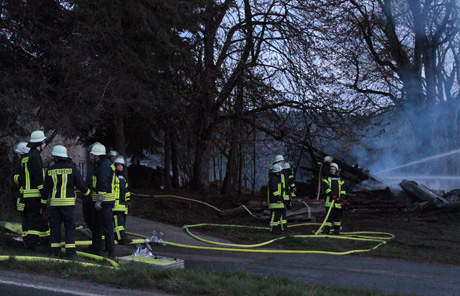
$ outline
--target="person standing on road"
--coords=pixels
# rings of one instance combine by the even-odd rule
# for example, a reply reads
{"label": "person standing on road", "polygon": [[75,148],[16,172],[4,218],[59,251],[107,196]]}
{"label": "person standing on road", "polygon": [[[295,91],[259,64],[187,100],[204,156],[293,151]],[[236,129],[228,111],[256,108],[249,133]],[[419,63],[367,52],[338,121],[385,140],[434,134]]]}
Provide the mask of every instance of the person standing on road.
{"label": "person standing on road", "polygon": [[75,203],[76,195],[74,191],[76,185],[83,195],[88,196],[90,192],[83,179],[80,172],[76,166],[68,156],[66,147],[57,144],[53,149],[51,153],[56,163],[47,170],[45,180],[42,198],[41,200],[42,206],[42,210],[46,210],[49,198],[51,194],[49,205],[50,209],[50,224],[51,234],[50,238],[52,255],[56,257],[60,257],[61,243],[61,225],[64,224],[65,232],[65,247],[67,259],[74,259],[76,255],[75,236],[75,229],[76,225],[75,214]]}
{"label": "person standing on road", "polygon": [[118,156],[114,161],[116,179],[115,194],[116,198],[115,205],[113,209],[114,227],[115,231],[115,238],[120,245],[131,243],[133,240],[128,238],[125,231],[126,221],[129,206],[130,202],[130,194],[127,181],[123,174],[124,170],[125,161],[122,156]]}
{"label": "person standing on road", "polygon": [[105,250],[108,252],[107,257],[111,259],[115,259],[114,229],[112,208],[114,207],[115,199],[115,173],[111,161],[107,158],[105,146],[99,143],[93,145],[90,154],[94,161],[95,165],[94,174],[92,178],[93,182],[92,187],[94,190],[92,193],[92,204],[95,205],[91,208],[92,214],[92,221],[94,230],[92,234],[92,245],[95,255],[102,255],[102,236],[105,236]]}
{"label": "person standing on road", "polygon": [[280,234],[283,229],[284,225],[281,221],[285,220],[284,216],[286,211],[285,206],[283,199],[283,187],[281,179],[281,166],[278,164],[274,164],[271,169],[271,173],[269,177],[269,182],[267,190],[268,206],[269,210],[271,210],[270,227],[270,231],[274,234]]}
{"label": "person standing on road", "polygon": [[30,150],[26,157],[22,158],[22,167],[20,177],[20,184],[23,188],[23,195],[25,203],[24,213],[25,227],[23,230],[23,238],[26,248],[30,249],[34,249],[40,245],[44,245],[49,246],[49,237],[50,233],[48,223],[48,219],[45,215],[41,215],[41,201],[44,179],[44,171],[42,161],[40,154],[46,146],[46,138],[43,131],[33,131],[28,146]]}
{"label": "person standing on road", "polygon": [[330,176],[323,179],[326,197],[325,204],[325,209],[327,214],[331,210],[323,232],[323,234],[329,234],[332,226],[333,228],[335,236],[340,234],[341,226],[341,221],[343,213],[342,211],[342,207],[345,201],[346,192],[344,189],[344,182],[339,174],[339,166],[335,163],[331,163],[330,168]]}

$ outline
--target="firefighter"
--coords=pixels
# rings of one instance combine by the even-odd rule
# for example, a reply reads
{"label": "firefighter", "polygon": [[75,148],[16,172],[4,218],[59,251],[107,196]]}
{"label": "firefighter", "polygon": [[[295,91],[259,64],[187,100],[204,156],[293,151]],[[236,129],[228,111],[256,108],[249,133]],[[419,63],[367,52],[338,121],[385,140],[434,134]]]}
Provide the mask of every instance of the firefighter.
{"label": "firefighter", "polygon": [[133,240],[128,238],[125,231],[126,219],[128,213],[128,209],[130,202],[130,193],[128,189],[128,184],[126,179],[123,174],[125,162],[123,156],[118,156],[114,161],[116,180],[116,196],[115,205],[113,209],[113,213],[115,234],[115,238],[120,245],[131,243]]}
{"label": "firefighter", "polygon": [[113,214],[112,209],[115,203],[115,173],[111,161],[107,158],[105,146],[99,143],[95,143],[92,148],[90,154],[95,164],[92,187],[93,189],[92,194],[91,213],[94,232],[92,232],[92,244],[93,252],[97,255],[102,255],[102,236],[105,236],[105,251],[107,251],[107,258],[115,259],[114,227],[113,220]]}
{"label": "firefighter", "polygon": [[114,150],[111,150],[108,155],[109,158],[112,163],[114,163],[115,159],[119,156],[118,152]]}
{"label": "firefighter", "polygon": [[332,226],[335,235],[339,235],[341,228],[341,221],[343,213],[342,211],[342,207],[345,202],[346,191],[344,189],[344,182],[339,174],[339,166],[335,163],[331,163],[330,168],[330,176],[323,179],[326,197],[325,204],[325,209],[327,214],[333,202],[333,206],[330,213],[324,229],[323,234],[329,234]]}
{"label": "firefighter", "polygon": [[271,169],[271,173],[269,178],[269,182],[267,191],[268,205],[269,210],[271,210],[270,231],[274,234],[280,234],[282,229],[284,225],[281,221],[285,218],[285,204],[283,200],[283,188],[281,178],[281,166],[278,164],[274,164]]}
{"label": "firefighter", "polygon": [[284,164],[284,168],[283,172],[287,175],[288,180],[290,192],[291,194],[291,198],[295,198],[296,196],[296,188],[295,179],[294,168],[292,168],[289,162],[287,162]]}
{"label": "firefighter", "polygon": [[290,185],[288,175],[284,169],[284,167],[286,163],[283,156],[281,155],[277,155],[274,161],[274,165],[278,165],[281,171],[280,174],[282,186],[282,196],[284,204],[285,204],[284,211],[281,221],[281,229],[286,232],[289,232],[287,225],[286,212],[287,209],[292,209],[292,203]]}
{"label": "firefighter", "polygon": [[324,190],[323,183],[323,179],[327,179],[330,175],[330,166],[333,160],[334,159],[330,156],[325,156],[322,163],[318,163],[320,164],[320,168],[318,174],[318,182],[317,195],[317,199],[318,201],[320,197],[324,199],[325,188]]}
{"label": "firefighter", "polygon": [[[82,210],[83,218],[85,222],[91,231],[94,232],[91,213],[91,208],[95,206],[92,202],[92,193],[89,196],[82,196]],[[92,178],[94,174],[95,168],[94,158],[90,156],[90,160],[89,163],[87,167],[86,178],[86,184],[90,191],[92,192],[95,190],[92,186],[93,181]],[[89,152],[91,152],[92,147],[96,144],[101,144],[98,142],[96,142],[89,146],[88,151]],[[92,245],[89,246],[89,247],[92,253],[93,250]]]}
{"label": "firefighter", "polygon": [[40,154],[46,146],[46,138],[43,131],[34,131],[31,135],[28,145],[30,149],[29,153],[22,160],[22,165],[19,184],[23,187],[23,195],[25,204],[24,211],[24,219],[23,240],[26,248],[34,250],[40,245],[49,245],[49,231],[47,215],[41,213],[41,191],[43,190],[44,172],[42,161]]}
{"label": "firefighter", "polygon": [[90,192],[83,179],[80,172],[76,166],[68,156],[66,147],[57,144],[53,149],[51,154],[54,156],[55,164],[48,169],[46,173],[42,198],[41,200],[43,212],[47,208],[49,198],[50,218],[50,225],[51,233],[50,238],[52,255],[56,257],[60,257],[61,243],[61,225],[64,224],[65,234],[65,247],[67,259],[74,259],[76,255],[75,236],[75,229],[76,225],[75,214],[75,203],[76,195],[74,191],[76,185],[83,195],[88,196]]}
{"label": "firefighter", "polygon": [[[20,213],[22,229],[24,230],[26,226],[25,225],[25,220],[24,209],[25,205],[23,195],[23,188],[20,183],[20,177],[22,166],[22,160],[31,148],[27,147],[28,142],[20,142],[14,147],[15,156],[13,160],[13,182],[17,187],[19,194],[16,200],[16,210]],[[24,232],[22,236],[25,236]]]}

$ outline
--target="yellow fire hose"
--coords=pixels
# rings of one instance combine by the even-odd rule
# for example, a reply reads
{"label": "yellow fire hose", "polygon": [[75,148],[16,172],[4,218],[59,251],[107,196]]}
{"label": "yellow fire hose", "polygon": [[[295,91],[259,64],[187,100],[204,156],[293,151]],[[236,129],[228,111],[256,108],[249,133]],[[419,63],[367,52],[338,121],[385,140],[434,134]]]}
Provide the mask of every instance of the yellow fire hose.
{"label": "yellow fire hose", "polygon": [[[207,243],[227,247],[217,247],[199,246],[183,244],[162,240],[161,243],[168,245],[179,247],[206,250],[241,252],[291,254],[305,254],[310,253],[317,254],[346,255],[354,253],[367,252],[374,250],[388,241],[394,238],[394,234],[383,232],[368,232],[364,231],[358,232],[342,232],[341,236],[335,235],[324,235],[320,234],[332,210],[335,201],[333,201],[322,223],[306,223],[290,225],[289,228],[308,225],[321,225],[313,235],[297,235],[281,236],[261,243],[248,245],[227,243],[218,242],[204,239],[192,233],[189,228],[208,226],[217,227],[230,227],[247,228],[263,230],[269,230],[269,227],[261,227],[241,225],[211,224],[204,223],[192,225],[187,225],[183,226],[184,230],[192,237],[200,241]],[[252,249],[259,247],[266,246],[276,241],[288,238],[286,237],[297,238],[322,238],[326,237],[335,239],[365,241],[370,242],[377,242],[375,246],[368,249],[361,249],[337,252],[333,251],[313,250],[285,250],[263,249]],[[44,257],[24,256],[0,256],[0,261],[8,260],[12,257],[19,261],[41,261],[64,262],[69,262],[68,260]],[[202,201],[184,197],[172,195],[145,195],[132,193],[132,195],[147,197],[170,197],[200,203],[220,212],[221,210],[214,206]],[[114,261],[107,258],[83,252],[77,251],[77,255],[101,261],[107,260],[114,268],[118,268],[119,264]],[[142,239],[135,239],[129,244],[144,244],[149,237],[134,233],[128,232],[126,233]],[[97,264],[74,261],[70,261],[77,264],[81,264],[85,266],[102,266]],[[90,245],[92,241],[76,241],[75,244],[79,246]],[[248,208],[243,205],[241,206],[251,215],[256,217]],[[11,230],[16,228],[9,226]],[[65,246],[64,241],[60,245]]]}
{"label": "yellow fire hose", "polygon": [[[255,250],[250,248],[261,247],[282,239],[286,239],[286,236],[278,237],[265,242],[249,245],[222,243],[203,239],[193,234],[189,228],[206,226],[223,227],[237,227],[269,230],[269,227],[258,227],[239,225],[207,224],[205,223],[200,224],[183,226],[184,230],[191,236],[196,239],[206,243],[225,246],[233,247],[235,248],[221,248],[189,245],[176,243],[162,240],[162,243],[173,246],[188,248],[239,252],[276,253],[310,253],[323,254],[344,255],[361,252],[366,252],[374,250],[388,241],[394,238],[394,234],[383,232],[342,232],[341,236],[333,235],[324,235],[320,234],[330,214],[335,201],[333,201],[329,210],[320,226],[314,235],[291,235],[288,237],[303,238],[322,238],[326,237],[334,239],[341,239],[363,241],[373,241],[377,243],[377,245],[368,249],[353,250],[341,252],[337,252],[316,250]],[[220,212],[221,210],[207,203],[189,198],[179,197],[178,198],[203,204],[212,208]],[[132,193],[134,195],[148,197],[178,197],[173,195],[143,195]],[[303,223],[305,224],[290,225],[289,228],[305,225],[316,225],[320,223]],[[250,215],[255,216],[250,210],[243,206]],[[134,233],[128,233],[132,235],[147,238],[146,236],[138,235]]]}

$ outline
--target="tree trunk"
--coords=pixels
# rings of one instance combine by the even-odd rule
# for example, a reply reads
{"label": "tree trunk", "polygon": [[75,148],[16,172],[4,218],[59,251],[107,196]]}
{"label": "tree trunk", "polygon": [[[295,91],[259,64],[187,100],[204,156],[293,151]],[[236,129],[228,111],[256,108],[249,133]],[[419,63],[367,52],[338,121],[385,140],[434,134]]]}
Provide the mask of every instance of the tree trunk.
{"label": "tree trunk", "polygon": [[175,189],[180,187],[179,176],[179,165],[177,149],[177,147],[176,128],[173,126],[170,130],[170,135],[171,155],[171,163],[173,176],[172,179],[172,185]]}
{"label": "tree trunk", "polygon": [[170,134],[169,129],[166,124],[164,132],[164,179],[165,187],[168,193],[170,193],[172,189],[171,182],[171,178],[170,174],[171,168],[171,155]]}
{"label": "tree trunk", "polygon": [[222,187],[221,192],[223,194],[229,194],[234,193],[237,176],[237,144],[234,135],[233,126],[232,129],[230,138],[231,144],[226,168],[225,178],[224,178]]}
{"label": "tree trunk", "polygon": [[209,151],[208,142],[210,136],[208,132],[204,131],[199,135],[196,143],[195,154],[195,158],[193,166],[193,175],[190,184],[194,189],[202,189],[204,186],[206,189],[209,184]]}

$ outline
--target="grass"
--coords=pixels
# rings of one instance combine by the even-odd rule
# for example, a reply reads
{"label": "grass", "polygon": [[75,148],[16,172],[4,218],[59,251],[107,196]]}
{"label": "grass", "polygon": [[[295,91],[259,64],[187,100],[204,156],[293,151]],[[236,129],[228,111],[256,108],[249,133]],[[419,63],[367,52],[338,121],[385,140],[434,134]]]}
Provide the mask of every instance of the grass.
{"label": "grass", "polygon": [[[66,278],[87,280],[103,284],[108,284],[120,287],[136,289],[147,289],[153,287],[168,292],[184,295],[214,295],[218,296],[241,295],[267,296],[290,295],[335,295],[378,296],[386,294],[380,292],[368,290],[361,290],[307,285],[301,282],[279,277],[266,277],[250,275],[242,271],[234,273],[212,273],[194,269],[157,271],[146,266],[131,263],[121,265],[119,269],[111,268],[108,263],[97,267],[90,267],[70,262],[17,261],[13,256],[32,256],[47,257],[48,249],[39,249],[33,252],[24,249],[22,243],[13,240],[11,234],[3,229],[0,229],[0,254],[12,256],[7,260],[0,261],[0,269],[31,272]],[[1,209],[0,214],[0,221],[10,221],[15,222],[19,221],[17,213]],[[244,230],[231,230],[244,238]],[[92,262],[87,259],[79,258],[77,262]]]}

